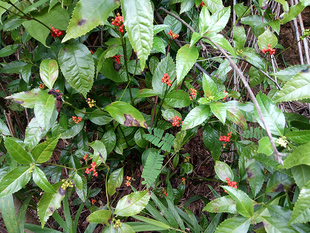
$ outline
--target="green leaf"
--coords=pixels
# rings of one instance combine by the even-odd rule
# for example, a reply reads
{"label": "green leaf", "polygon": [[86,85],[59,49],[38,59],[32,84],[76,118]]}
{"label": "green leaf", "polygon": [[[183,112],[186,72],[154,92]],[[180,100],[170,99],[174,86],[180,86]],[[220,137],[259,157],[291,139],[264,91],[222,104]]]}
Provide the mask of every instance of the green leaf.
{"label": "green leaf", "polygon": [[60,138],[63,139],[67,139],[72,138],[78,134],[83,128],[84,124],[84,120],[81,121],[77,124],[74,123],[72,119],[69,120],[68,129],[64,129],[60,127],[60,128],[56,135],[57,135],[61,134]]}
{"label": "green leaf", "polygon": [[118,169],[117,169],[110,174],[108,182],[108,193],[111,197],[116,191],[116,188],[120,187],[123,181],[123,167]]}
{"label": "green leaf", "polygon": [[212,13],[211,19],[210,26],[207,31],[204,35],[213,34],[217,33],[223,30],[225,27],[229,19],[231,10],[230,7],[226,7],[217,12],[213,14]]}
{"label": "green leaf", "polygon": [[86,98],[88,91],[92,88],[94,76],[94,63],[93,58],[89,50],[85,45],[81,44],[76,44],[72,45],[67,45],[62,48],[59,52],[58,58],[61,70],[66,80],[74,89],[80,93]]}
{"label": "green leaf", "polygon": [[51,138],[42,143],[41,143],[35,147],[32,151],[32,153],[33,157],[37,164],[38,163],[43,163],[49,160],[57,144],[60,137],[60,134],[59,136]]}
{"label": "green leaf", "polygon": [[230,167],[225,163],[220,161],[216,161],[215,164],[214,169],[217,175],[223,182],[227,182],[226,178],[229,178],[232,182],[234,179],[234,175]]}
{"label": "green leaf", "polygon": [[236,204],[236,202],[229,196],[225,196],[213,200],[206,205],[202,211],[206,211],[214,213],[214,212],[217,213],[225,212],[235,214],[237,213]]}
{"label": "green leaf", "polygon": [[247,218],[240,216],[235,216],[237,217],[229,218],[227,219],[218,226],[215,232],[216,233],[247,233],[250,225],[251,223],[251,218]]}
{"label": "green leaf", "polygon": [[154,35],[155,35],[160,32],[167,28],[169,28],[169,25],[161,24],[159,25],[154,25],[153,32],[154,30]]}
{"label": "green leaf", "polygon": [[247,47],[245,48],[243,48],[242,58],[249,62],[251,64],[259,68],[260,69],[264,70],[265,68],[265,62],[266,61],[262,60],[261,56],[254,51],[254,49]]}
{"label": "green leaf", "polygon": [[[171,15],[167,15],[164,20],[164,24],[167,25],[171,26],[170,27],[165,29],[165,34],[170,37],[168,34],[169,30],[170,30],[174,33],[178,35],[182,28],[182,23],[178,20],[172,16]],[[179,14],[173,11],[170,12],[173,13],[176,15],[178,15]]]}
{"label": "green leaf", "polygon": [[147,223],[152,225],[157,226],[161,228],[166,230],[170,229],[170,226],[160,221],[157,221],[152,219],[137,215],[133,215],[135,216],[131,216],[136,219]]}
{"label": "green leaf", "polygon": [[161,171],[162,166],[163,164],[164,156],[160,154],[160,151],[155,151],[157,152],[150,151],[146,160],[143,171],[141,176],[144,180],[142,181],[142,185],[146,184],[147,186],[147,188],[154,187],[155,182]]}
{"label": "green leaf", "polygon": [[196,47],[194,46],[190,47],[189,45],[185,45],[179,49],[177,53],[176,60],[177,80],[177,84],[180,84],[183,80],[186,75],[190,70],[193,66],[198,58],[199,54],[199,53]]}
{"label": "green leaf", "polygon": [[185,130],[193,128],[201,124],[207,119],[211,116],[211,114],[210,107],[207,105],[200,105],[190,111],[185,118],[182,125],[182,129],[180,130]]}
{"label": "green leaf", "polygon": [[230,102],[226,102],[227,110],[228,111],[227,118],[231,121],[244,129],[247,129],[247,124],[245,119],[244,116],[240,110],[240,109],[235,106],[230,106]]}
{"label": "green leaf", "polygon": [[180,15],[183,13],[192,9],[195,3],[195,0],[182,0],[181,2],[181,6]]}
{"label": "green leaf", "polygon": [[145,207],[148,203],[151,196],[151,195],[148,190],[144,190],[146,191],[137,191],[125,196],[119,200],[116,206],[114,213],[115,215],[124,216],[129,216],[137,214],[141,212]]}
{"label": "green leaf", "polygon": [[[220,34],[213,34],[209,36],[210,38],[211,39],[221,47],[224,49],[226,49],[229,53],[235,57],[236,57],[236,56],[235,52],[230,43],[226,40],[224,36]],[[213,45],[213,43],[206,39],[203,40],[212,45]],[[214,47],[216,47],[215,45]]]}
{"label": "green leaf", "polygon": [[14,61],[12,62],[7,64],[2,68],[1,72],[4,73],[19,73],[22,77],[26,83],[29,83],[29,79],[31,75],[31,69],[32,65],[21,61]]}
{"label": "green leaf", "polygon": [[44,193],[38,204],[38,213],[40,220],[42,228],[43,227],[48,219],[53,213],[53,212],[61,206],[61,202],[62,200],[65,196],[65,190],[61,188],[62,182],[60,182],[58,183],[53,185],[54,189],[58,190],[57,191],[56,193]]}
{"label": "green leaf", "polygon": [[297,65],[293,66],[286,68],[282,70],[280,70],[276,73],[272,73],[269,75],[275,76],[280,79],[285,81],[289,81],[290,79],[301,71],[307,69],[307,65]]}
{"label": "green leaf", "polygon": [[210,126],[206,125],[204,128],[203,133],[203,140],[205,145],[207,149],[211,151],[212,156],[215,161],[217,161],[219,158],[221,154],[222,150],[222,142],[220,141],[219,140],[220,135],[218,131],[214,128]]}
{"label": "green leaf", "polygon": [[0,50],[0,57],[6,57],[14,53],[20,46],[15,44],[16,45],[10,45],[6,46]]}
{"label": "green leaf", "polygon": [[94,156],[92,158],[93,160],[96,164],[98,167],[101,163],[105,163],[107,158],[107,152],[105,146],[102,141],[96,140],[90,143],[89,142],[89,147],[90,145],[93,149],[95,151],[93,152]]}
{"label": "green leaf", "polygon": [[111,0],[98,0],[90,1],[86,0],[82,0],[77,3],[72,15],[66,34],[62,41],[62,43],[70,39],[79,37],[86,34],[88,32],[99,25],[104,25],[108,17],[112,11],[119,7],[119,1]]}
{"label": "green leaf", "polygon": [[287,169],[295,166],[303,164],[308,165],[310,166],[310,142],[307,143],[302,145],[301,145],[295,149],[293,151],[284,161],[284,168],[288,168]]}
{"label": "green leaf", "polygon": [[209,9],[212,14],[213,14],[223,9],[224,5],[223,7],[223,4],[221,0],[203,0],[206,4],[208,9]]}
{"label": "green leaf", "polygon": [[33,173],[33,181],[44,191],[50,193],[56,193],[56,191],[54,187],[49,183],[43,171],[37,167],[35,165]]}
{"label": "green leaf", "polygon": [[105,225],[109,225],[109,221],[111,218],[112,213],[111,210],[99,210],[92,213],[87,217],[87,221],[90,222],[95,223],[99,223]]}
{"label": "green leaf", "polygon": [[82,190],[83,188],[83,180],[79,174],[77,173],[75,173],[73,177],[74,181],[74,183],[77,189]]}
{"label": "green leaf", "polygon": [[211,102],[210,105],[211,110],[214,115],[224,124],[225,124],[226,118],[226,107],[223,103],[219,102]]}
{"label": "green leaf", "polygon": [[0,183],[0,198],[14,193],[18,191],[24,187],[29,181],[31,177],[30,166],[18,166],[13,170],[6,174],[2,179]]}
{"label": "green leaf", "polygon": [[304,4],[301,3],[303,2],[299,2],[299,3],[295,5],[290,7],[288,13],[286,12],[282,18],[280,22],[281,22],[282,25],[292,20],[298,16],[304,9],[305,8]]}
{"label": "green leaf", "polygon": [[253,216],[254,211],[254,207],[252,201],[247,194],[242,191],[229,186],[222,186],[228,193],[236,203],[236,206],[238,213],[245,217],[247,217],[249,218]]}
{"label": "green leaf", "polygon": [[25,142],[25,148],[27,151],[31,151],[40,141],[46,134],[48,132],[41,127],[40,127],[36,117],[33,117],[30,122],[27,126],[25,134],[24,144]]}
{"label": "green leaf", "polygon": [[271,192],[282,192],[290,187],[294,182],[293,178],[283,173],[277,171],[273,173],[267,184],[266,189],[266,193]]}
{"label": "green leaf", "polygon": [[11,157],[19,163],[24,164],[28,164],[32,163],[32,159],[28,152],[17,142],[11,138],[7,137],[4,137],[4,144]]}
{"label": "green leaf", "polygon": [[235,26],[234,25],[233,32],[233,39],[235,47],[235,48],[240,50],[241,49],[244,47],[246,41],[246,37],[245,30],[243,26],[243,24],[242,26],[239,20]]}
{"label": "green leaf", "polygon": [[38,93],[42,90],[38,88],[34,89],[30,90],[32,91],[21,92],[14,94],[10,96],[6,97],[6,99],[10,99],[15,102],[27,108],[34,108],[36,102],[38,98]]}
{"label": "green leaf", "polygon": [[105,107],[105,110],[118,122],[123,125],[128,126],[136,126],[146,128],[148,128],[143,116],[136,108],[125,102],[119,101],[117,101],[112,103]]}
{"label": "green leaf", "polygon": [[211,17],[209,11],[207,7],[203,7],[201,10],[199,17],[199,30],[201,35],[204,35],[206,33],[208,29],[211,25]]}
{"label": "green leaf", "polygon": [[40,65],[40,75],[41,79],[44,83],[49,89],[52,89],[55,82],[58,76],[59,72],[57,61],[52,59],[46,59],[42,61]]}
{"label": "green leaf", "polygon": [[15,209],[13,196],[12,195],[8,195],[10,196],[7,196],[0,198],[0,210],[5,226],[7,231],[4,232],[21,233],[20,229],[18,219],[16,215]]}
{"label": "green leaf", "polygon": [[286,221],[281,220],[277,218],[264,216],[261,216],[261,217],[263,221],[264,226],[267,233],[271,232],[274,233],[298,233],[293,228],[288,226]]}
{"label": "green leaf", "polygon": [[277,45],[278,41],[278,40],[276,36],[273,32],[272,33],[268,27],[267,30],[262,34],[258,37],[258,42],[257,40],[260,49],[264,49],[263,48],[267,49],[268,47],[267,45],[269,44],[271,48],[275,47]]}
{"label": "green leaf", "polygon": [[144,139],[145,132],[144,131],[142,128],[139,128],[136,132],[134,136],[135,143],[140,147],[142,148],[146,148],[148,144],[148,141]]}
{"label": "green leaf", "polygon": [[113,129],[109,129],[103,136],[101,140],[104,144],[106,148],[107,152],[107,154],[110,154],[111,152],[114,148],[116,144],[116,135]]}
{"label": "green leaf", "polygon": [[295,181],[299,188],[302,188],[310,179],[310,167],[306,165],[297,165],[299,166],[292,167],[291,170]]}
{"label": "green leaf", "polygon": [[195,32],[192,34],[192,35],[190,43],[190,47],[191,47],[197,43],[201,38],[202,37],[199,33]]}
{"label": "green leaf", "polygon": [[153,28],[153,11],[150,0],[128,0],[126,1],[121,1],[122,10],[124,19],[124,24],[126,28],[130,42],[138,57],[140,61],[141,70],[144,70],[145,63],[149,55],[152,48]]}
{"label": "green leaf", "polygon": [[153,49],[154,49],[164,54],[166,54],[165,46],[166,48],[166,46],[162,39],[160,37],[154,36],[153,41]]}
{"label": "green leaf", "polygon": [[306,143],[310,141],[310,130],[302,130],[300,131],[292,131],[288,132],[285,136],[288,140],[293,142],[296,143],[301,144]]}
{"label": "green leaf", "polygon": [[202,82],[203,82],[202,86],[204,91],[205,96],[208,97],[215,96],[217,93],[217,86],[211,77],[210,77],[204,73],[203,76]]}
{"label": "green leaf", "polygon": [[170,90],[172,90],[175,88],[176,84],[177,83],[172,81],[175,79],[176,75],[175,65],[172,58],[171,58],[169,54],[168,56],[161,60],[161,61],[157,66],[154,72],[154,74],[152,80],[152,86],[154,90],[158,92],[160,97],[163,98],[164,95],[166,90],[169,88],[167,84],[162,82],[161,81],[164,74],[166,73],[169,75],[169,79],[173,82],[172,87],[171,85]]}
{"label": "green leaf", "polygon": [[159,94],[156,90],[150,89],[142,89],[140,90],[139,90],[135,97],[136,98],[149,97],[159,95]]}
{"label": "green leaf", "polygon": [[174,108],[181,108],[186,107],[191,104],[191,99],[190,101],[188,93],[182,90],[174,90],[166,95],[165,102],[169,105]]}
{"label": "green leaf", "polygon": [[47,90],[42,90],[38,93],[38,97],[35,103],[34,110],[35,115],[37,119],[38,124],[44,129],[49,129],[50,127],[50,121],[52,118],[53,111],[56,109],[56,100],[54,96],[55,95],[52,95],[48,94]]}
{"label": "green leaf", "polygon": [[[272,134],[279,136],[283,136],[285,124],[285,118],[283,113],[266,95],[260,92],[259,92],[256,97],[257,100],[260,107],[262,111],[262,113],[265,119],[266,124],[267,124]],[[255,116],[261,127],[264,128],[263,124],[260,120],[257,111],[255,111]]]}
{"label": "green leaf", "polygon": [[0,119],[0,134],[7,136],[11,136],[11,134],[8,127],[7,126],[3,121],[4,120]]}
{"label": "green leaf", "polygon": [[283,86],[282,90],[279,91],[274,99],[275,103],[287,101],[300,100],[308,98],[310,98],[310,94],[309,90],[310,86],[310,68],[308,65],[307,69],[301,71],[293,77]]}
{"label": "green leaf", "polygon": [[259,147],[257,151],[259,153],[263,153],[269,156],[270,155],[274,152],[273,151],[270,141],[268,137],[264,137],[260,139],[258,143],[259,143]]}
{"label": "green leaf", "polygon": [[91,114],[89,118],[90,121],[97,125],[106,125],[112,121],[112,119],[107,113],[102,111],[99,109],[95,109],[95,110],[91,112]]}
{"label": "green leaf", "polygon": [[40,42],[45,46],[48,47],[46,44],[46,39],[50,33],[50,29],[46,27],[40,23],[38,22],[42,22],[46,25],[50,27],[54,27],[57,29],[61,30],[65,30],[66,29],[69,22],[69,16],[68,11],[64,8],[62,8],[61,4],[58,4],[58,5],[54,7],[48,12],[48,8],[43,8],[43,9],[32,14],[34,18],[38,20],[39,21],[33,20],[28,20],[24,22],[23,21],[23,25],[29,34],[34,38]]}
{"label": "green leaf", "polygon": [[243,17],[241,20],[242,23],[245,24],[249,25],[254,28],[254,27],[258,27],[258,28],[267,26],[268,24],[268,23],[265,18],[261,17],[263,16],[255,15],[249,15],[251,16]]}
{"label": "green leaf", "polygon": [[264,169],[261,164],[257,161],[255,160],[251,160],[250,164],[246,167],[246,171],[248,178],[248,179],[252,192],[254,195],[255,196],[258,194],[261,189],[265,179]]}

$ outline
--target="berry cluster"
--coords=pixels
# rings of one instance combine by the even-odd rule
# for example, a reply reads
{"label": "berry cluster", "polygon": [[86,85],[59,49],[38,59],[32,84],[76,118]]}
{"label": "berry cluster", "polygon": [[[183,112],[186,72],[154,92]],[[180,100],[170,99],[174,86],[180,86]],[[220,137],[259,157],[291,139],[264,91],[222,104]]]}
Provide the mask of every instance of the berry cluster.
{"label": "berry cluster", "polygon": [[182,183],[185,184],[186,182],[186,178],[184,177],[182,177]]}
{"label": "berry cluster", "polygon": [[228,93],[226,90],[223,90],[223,91],[226,95],[223,99],[223,101],[225,101],[227,97]]}
{"label": "berry cluster", "polygon": [[202,1],[199,6],[201,9],[203,6],[207,6],[205,2],[204,4],[204,1]]}
{"label": "berry cluster", "polygon": [[220,136],[219,141],[230,142],[230,139],[232,135],[232,132],[228,133],[227,132],[227,136]]}
{"label": "berry cluster", "polygon": [[73,187],[73,185],[71,181],[72,180],[67,180],[63,179],[62,182],[64,182],[61,186],[62,189],[65,190],[67,189],[65,188],[72,187]]}
{"label": "berry cluster", "polygon": [[179,127],[180,125],[180,120],[182,125],[183,123],[183,121],[181,121],[181,118],[177,116],[175,116],[171,119],[173,119],[172,126],[176,126]]}
{"label": "berry cluster", "polygon": [[120,66],[121,64],[120,59],[121,55],[116,55],[112,57],[116,59],[114,61],[118,63]]}
{"label": "berry cluster", "polygon": [[88,174],[93,171],[94,172],[93,175],[94,177],[98,177],[98,174],[96,170],[96,166],[97,166],[95,162],[92,162],[91,165],[91,169],[87,168],[86,167],[85,173]]}
{"label": "berry cluster", "polygon": [[94,51],[90,50],[91,54],[94,54]]}
{"label": "berry cluster", "polygon": [[75,124],[77,124],[83,119],[80,117],[72,116],[72,118]]}
{"label": "berry cluster", "polygon": [[41,89],[45,89],[45,84],[43,83],[44,84],[39,84],[39,88]]}
{"label": "berry cluster", "polygon": [[163,192],[167,197],[168,195],[166,191],[164,187],[163,190]]}
{"label": "berry cluster", "polygon": [[[233,181],[231,183],[230,178],[227,177],[226,180],[228,184],[228,186],[232,187],[236,189],[239,188],[237,186],[237,182]],[[228,193],[226,192],[228,191],[224,190],[225,193]]]}
{"label": "berry cluster", "polygon": [[261,49],[261,52],[265,54],[267,52],[269,52],[270,56],[271,55],[275,54],[275,49],[272,49],[270,44],[267,45],[268,49],[265,48]]}
{"label": "berry cluster", "polygon": [[165,83],[170,87],[172,84],[170,78],[169,80],[169,75],[166,73],[165,73],[162,78],[161,82],[164,83]]}
{"label": "berry cluster", "polygon": [[118,14],[117,12],[117,17],[114,19],[113,19],[111,24],[117,27],[118,27],[118,31],[122,33],[124,33],[123,26],[124,28],[123,21],[123,16],[120,16],[119,12]]}
{"label": "berry cluster", "polygon": [[197,90],[193,89],[195,88],[190,88],[191,92],[189,97],[191,100],[195,98],[197,94]]}
{"label": "berry cluster", "polygon": [[86,101],[90,108],[94,107],[96,102],[96,101],[89,98],[87,98]]}
{"label": "berry cluster", "polygon": [[131,184],[130,179],[131,181],[131,177],[127,176],[126,177],[127,182],[126,180],[126,186],[130,186]]}
{"label": "berry cluster", "polygon": [[88,159],[89,154],[85,154],[83,158],[86,162]]}
{"label": "berry cluster", "polygon": [[51,35],[55,38],[60,36],[63,35],[63,31],[58,30],[60,29],[56,29],[53,27],[51,27],[52,31],[51,30]]}
{"label": "berry cluster", "polygon": [[94,199],[91,200],[92,205],[94,205],[97,201]]}
{"label": "berry cluster", "polygon": [[173,37],[172,38],[172,39],[176,39],[180,36],[178,34],[174,34],[171,30],[169,30],[168,35]]}

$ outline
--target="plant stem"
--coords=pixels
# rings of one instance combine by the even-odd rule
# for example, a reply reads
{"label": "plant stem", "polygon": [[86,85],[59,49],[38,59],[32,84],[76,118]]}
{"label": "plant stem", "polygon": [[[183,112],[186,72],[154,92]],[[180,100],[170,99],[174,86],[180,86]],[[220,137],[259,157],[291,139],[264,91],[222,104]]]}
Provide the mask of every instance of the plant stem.
{"label": "plant stem", "polygon": [[126,41],[126,38],[125,40],[121,34],[121,40],[123,51],[124,56],[124,60],[126,72],[127,79],[129,90],[131,101],[132,102],[133,100],[131,88],[130,84],[131,80],[129,80],[128,64],[127,59]]}

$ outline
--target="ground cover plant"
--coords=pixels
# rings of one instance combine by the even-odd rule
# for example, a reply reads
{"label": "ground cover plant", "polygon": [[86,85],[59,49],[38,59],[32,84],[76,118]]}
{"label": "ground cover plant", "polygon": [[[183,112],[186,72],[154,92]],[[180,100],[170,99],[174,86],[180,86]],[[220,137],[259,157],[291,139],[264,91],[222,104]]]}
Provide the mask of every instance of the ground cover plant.
{"label": "ground cover plant", "polygon": [[[4,232],[23,232],[27,230],[35,232],[193,232],[197,233],[260,232],[310,232],[310,125],[309,120],[310,78],[308,41],[310,33],[303,25],[302,14],[309,11],[310,2],[306,0],[288,2],[281,0],[269,1],[257,0],[246,2],[211,0],[82,0],[64,1],[50,0],[28,1],[9,0],[0,2],[1,29],[0,152],[0,207],[3,223],[0,230]],[[280,42],[281,30],[291,23],[295,27],[296,37],[286,48]],[[300,60],[294,65],[287,63],[285,52],[297,47]],[[208,195],[188,195],[192,189],[208,190]],[[29,214],[38,224],[26,221]],[[202,203],[201,209],[194,205],[198,202]],[[193,150],[200,145],[198,153]]]}

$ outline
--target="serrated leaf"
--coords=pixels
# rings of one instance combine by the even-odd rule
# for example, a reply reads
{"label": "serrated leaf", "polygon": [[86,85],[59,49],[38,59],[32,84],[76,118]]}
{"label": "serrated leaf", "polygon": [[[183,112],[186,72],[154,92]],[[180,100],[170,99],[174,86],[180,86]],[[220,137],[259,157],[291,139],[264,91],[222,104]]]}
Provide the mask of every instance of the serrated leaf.
{"label": "serrated leaf", "polygon": [[146,191],[137,191],[125,196],[119,200],[115,209],[114,213],[115,215],[124,216],[129,216],[137,214],[141,212],[145,207],[148,203],[151,196],[151,195],[148,190],[144,190]]}
{"label": "serrated leaf", "polygon": [[0,119],[0,134],[7,136],[11,136],[10,130],[9,129],[5,123],[4,123],[2,119]]}
{"label": "serrated leaf", "polygon": [[210,107],[207,105],[200,105],[190,111],[185,118],[182,125],[182,129],[180,130],[185,130],[193,128],[201,124],[207,119],[211,116],[211,114]]}
{"label": "serrated leaf", "polygon": [[254,206],[252,202],[252,201],[247,194],[240,190],[229,186],[222,186],[228,193],[236,203],[236,206],[238,213],[245,217],[247,217],[249,218],[253,216],[254,210]]}
{"label": "serrated leaf", "polygon": [[[170,27],[165,29],[165,33],[168,37],[169,36],[168,33],[170,29],[173,33],[178,34],[179,34],[182,28],[182,23],[178,20],[172,16],[171,15],[167,15],[164,20],[164,24],[167,25],[171,26]],[[174,11],[171,11],[171,13],[175,13],[173,14],[177,15],[179,14]]]}
{"label": "serrated leaf", "polygon": [[202,82],[203,82],[202,86],[204,91],[204,93],[206,97],[215,96],[217,93],[217,86],[211,77],[210,77],[204,73],[203,76]]}
{"label": "serrated leaf", "polygon": [[299,188],[302,188],[310,179],[310,167],[306,165],[299,165],[291,168],[292,173],[295,181]]}
{"label": "serrated leaf", "polygon": [[224,124],[225,124],[226,118],[226,107],[223,103],[219,102],[211,102],[210,105],[211,110],[214,115]]}
{"label": "serrated leaf", "polygon": [[33,181],[44,191],[50,193],[56,193],[56,191],[54,187],[49,183],[43,171],[37,167],[35,165],[34,169],[32,177],[33,177]]}
{"label": "serrated leaf", "polygon": [[141,70],[144,70],[145,64],[148,57],[152,48],[153,28],[153,11],[150,0],[127,0],[125,1],[121,1],[122,9],[124,20],[124,24],[127,31],[130,42],[138,57],[140,61]]}
{"label": "serrated leaf", "polygon": [[263,221],[264,227],[267,233],[298,233],[293,228],[287,225],[287,222],[284,221],[273,217],[268,217],[264,216],[263,218],[263,216],[261,217]]}
{"label": "serrated leaf", "polygon": [[217,12],[213,14],[212,13],[211,19],[210,26],[207,31],[204,35],[213,34],[217,33],[223,30],[227,23],[229,19],[231,10],[230,11],[230,7],[226,7]]}
{"label": "serrated leaf", "polygon": [[275,103],[287,101],[300,100],[308,98],[310,98],[310,68],[308,65],[307,69],[301,71],[293,77],[283,86],[282,90],[279,91],[274,99]]}
{"label": "serrated leaf", "polygon": [[183,80],[186,75],[190,70],[193,66],[198,58],[199,54],[199,53],[196,47],[194,46],[190,47],[189,45],[185,45],[179,49],[177,53],[176,60],[177,80],[177,84],[180,84]]}
{"label": "serrated leaf", "polygon": [[4,137],[4,144],[11,157],[19,163],[24,164],[28,164],[32,163],[32,159],[30,155],[28,153],[21,145],[11,138],[7,137]]}
{"label": "serrated leaf", "polygon": [[254,160],[249,163],[250,164],[246,167],[246,171],[248,178],[249,183],[253,194],[254,194],[255,197],[261,189],[265,179],[264,169],[260,163],[258,161]]}
{"label": "serrated leaf", "polygon": [[273,173],[268,182],[266,188],[266,193],[271,192],[282,192],[288,189],[294,182],[293,178],[283,173],[277,171]]}
{"label": "serrated leaf", "polygon": [[264,137],[260,139],[258,143],[259,143],[259,146],[257,152],[259,153],[263,153],[269,156],[270,155],[274,152],[273,151],[270,141],[268,137]]}
{"label": "serrated leaf", "polygon": [[84,185],[83,186],[83,181],[81,177],[78,173],[75,173],[73,177],[74,181],[74,183],[76,187],[78,190],[82,190]]}
{"label": "serrated leaf", "polygon": [[10,45],[6,46],[0,50],[0,57],[6,57],[14,53],[20,46],[21,45]]}
{"label": "serrated leaf", "polygon": [[206,125],[204,128],[203,133],[203,140],[205,145],[207,149],[211,151],[212,156],[215,161],[217,161],[219,158],[221,154],[222,150],[222,142],[220,141],[219,140],[220,135],[218,131],[217,130],[210,126]]}
{"label": "serrated leaf", "polygon": [[223,9],[224,5],[223,7],[223,2],[220,0],[203,0],[205,4],[206,4],[208,9],[209,9],[212,14],[213,14]]}
{"label": "serrated leaf", "polygon": [[245,44],[246,40],[246,36],[244,27],[241,24],[239,20],[234,27],[233,30],[233,38],[234,44],[236,49],[242,49]]}
{"label": "serrated leaf", "polygon": [[272,76],[276,76],[276,77],[285,81],[288,81],[297,74],[301,71],[307,69],[308,66],[306,65],[296,65],[294,66],[288,67],[275,73],[271,73],[270,75]]}
{"label": "serrated leaf", "polygon": [[241,216],[237,216],[237,217],[227,219],[223,222],[216,228],[215,233],[247,233],[250,225],[251,223],[251,218],[246,218]]}
{"label": "serrated leaf", "polygon": [[106,148],[107,152],[107,154],[110,154],[111,152],[114,148],[116,144],[116,135],[113,129],[111,129],[107,131],[103,136],[101,140],[104,144]]}
{"label": "serrated leaf", "polygon": [[263,48],[267,49],[268,47],[267,45],[269,44],[271,48],[275,47],[277,45],[278,41],[277,37],[271,32],[269,28],[267,30],[258,37],[258,42],[257,40],[260,49],[264,49]]}
{"label": "serrated leaf", "polygon": [[18,166],[18,167],[6,174],[2,179],[0,183],[0,198],[14,193],[18,191],[24,187],[29,181],[31,177],[30,168],[30,166]]}
{"label": "serrated leaf", "polygon": [[51,95],[45,90],[43,90],[38,93],[38,97],[35,103],[34,110],[35,115],[37,119],[38,124],[44,129],[49,129],[50,123],[51,117],[52,119],[53,112],[56,108],[56,100],[54,96],[55,95]]}
{"label": "serrated leaf", "polygon": [[82,44],[75,44],[73,45],[67,45],[62,48],[59,52],[58,58],[60,67],[63,74],[66,80],[74,89],[80,93],[86,98],[88,91],[92,88],[94,76],[94,63],[93,58],[90,52],[86,46]]}
{"label": "serrated leaf", "polygon": [[46,59],[42,61],[40,65],[40,78],[49,89],[52,89],[55,82],[58,76],[59,71],[57,61],[52,59]]}
{"label": "serrated leaf", "polygon": [[139,90],[135,97],[136,98],[149,97],[158,95],[160,94],[156,91],[152,89],[142,89],[140,90]]}
{"label": "serrated leaf", "polygon": [[166,95],[165,102],[166,103],[172,107],[175,108],[181,108],[186,107],[191,104],[191,99],[190,101],[188,93],[182,90],[174,90]]}
{"label": "serrated leaf", "polygon": [[54,150],[57,144],[60,137],[60,134],[59,136],[51,138],[42,143],[41,143],[35,147],[32,151],[32,153],[33,157],[37,164],[38,163],[43,163],[47,161],[51,157]]}
{"label": "serrated leaf", "polygon": [[116,191],[116,188],[120,187],[123,181],[123,167],[112,172],[109,177],[108,184],[108,193],[111,197]]}
{"label": "serrated leaf", "polygon": [[181,6],[180,15],[183,13],[192,9],[195,3],[195,0],[182,0],[181,2]]}
{"label": "serrated leaf", "polygon": [[288,140],[293,142],[296,143],[301,144],[306,143],[310,141],[310,130],[302,130],[300,131],[292,131],[288,132],[285,136]]}
{"label": "serrated leaf", "polygon": [[154,25],[153,32],[154,30],[154,35],[155,35],[160,32],[167,28],[169,28],[169,25],[161,24],[159,25]]}
{"label": "serrated leaf", "polygon": [[99,210],[92,213],[87,217],[87,221],[90,222],[95,223],[99,223],[105,225],[109,225],[109,221],[111,218],[112,213],[111,210]]}
{"label": "serrated leaf", "polygon": [[36,117],[33,117],[30,122],[27,126],[25,134],[25,138],[24,141],[26,150],[30,151],[31,150],[39,143],[42,138],[46,135],[47,131],[41,127],[40,127]]}
{"label": "serrated leaf", "polygon": [[[211,39],[221,47],[226,50],[232,55],[235,57],[236,57],[236,55],[234,50],[230,43],[226,40],[224,36],[220,34],[213,34],[209,36],[210,38]],[[207,39],[203,39],[203,40],[212,45],[214,44]],[[216,47],[215,45],[214,47]]]}
{"label": "serrated leaf", "polygon": [[284,168],[291,168],[291,167],[303,164],[308,165],[310,166],[310,142],[307,143],[302,145],[301,145],[295,149],[293,151],[284,161]]}
{"label": "serrated leaf", "polygon": [[[283,136],[285,124],[285,118],[283,113],[266,95],[260,92],[259,92],[256,97],[256,98],[261,109],[266,123],[268,126],[272,134],[279,136]],[[259,123],[262,128],[264,128],[263,124],[260,120],[257,111],[255,111],[255,116]]]}
{"label": "serrated leaf", "polygon": [[77,4],[73,12],[68,28],[66,32],[66,36],[63,38],[62,43],[70,39],[79,37],[86,34],[88,32],[99,25],[104,25],[108,17],[112,11],[119,7],[119,1],[111,0],[91,0],[93,1],[85,0],[80,0]]}
{"label": "serrated leaf", "polygon": [[237,213],[236,204],[236,202],[229,196],[225,196],[213,200],[206,205],[202,211],[205,211],[218,213],[225,212],[235,214]]}
{"label": "serrated leaf", "polygon": [[123,125],[128,126],[135,126],[139,127],[148,128],[143,116],[136,108],[129,104],[125,102],[120,101],[116,101],[105,107],[105,110],[118,122]]}
{"label": "serrated leaf", "polygon": [[242,113],[236,106],[230,106],[229,102],[226,103],[227,107],[227,112],[228,110],[227,118],[231,121],[244,129],[247,129],[247,124],[243,114]]}
{"label": "serrated leaf", "polygon": [[106,125],[112,121],[112,119],[107,113],[102,111],[99,109],[95,109],[95,110],[91,112],[91,114],[89,118],[90,121],[97,125]]}
{"label": "serrated leaf", "polygon": [[204,35],[207,31],[208,29],[211,25],[211,18],[208,8],[204,6],[201,10],[199,17],[199,30],[201,35]]}
{"label": "serrated leaf", "polygon": [[105,163],[107,158],[107,152],[105,146],[102,141],[96,140],[88,144],[93,148],[94,152],[92,153],[94,154],[92,158],[93,160],[96,164],[98,167],[101,163]]}
{"label": "serrated leaf", "polygon": [[38,204],[38,213],[40,220],[42,228],[43,227],[48,219],[53,213],[53,212],[61,206],[61,202],[62,200],[65,196],[65,190],[61,188],[62,182],[60,182],[58,183],[53,185],[54,189],[58,191],[55,193],[44,193]]}
{"label": "serrated leaf", "polygon": [[202,37],[199,33],[195,32],[192,34],[192,35],[190,43],[190,47],[191,47],[197,43],[201,38]]}
{"label": "serrated leaf", "polygon": [[32,91],[21,92],[14,94],[10,96],[6,97],[6,99],[10,99],[15,102],[27,108],[34,108],[36,102],[38,98],[38,93],[42,90],[38,88],[34,89],[30,90]]}
{"label": "serrated leaf", "polygon": [[153,49],[154,49],[164,54],[166,53],[165,47],[166,47],[165,43],[163,41],[160,37],[154,36],[153,41]]}
{"label": "serrated leaf", "polygon": [[74,123],[72,119],[70,119],[68,125],[68,129],[64,129],[60,127],[58,128],[60,128],[58,132],[55,134],[57,135],[61,134],[60,138],[63,139],[67,139],[72,138],[78,134],[83,128],[84,124],[84,120],[81,121],[77,124]]}

